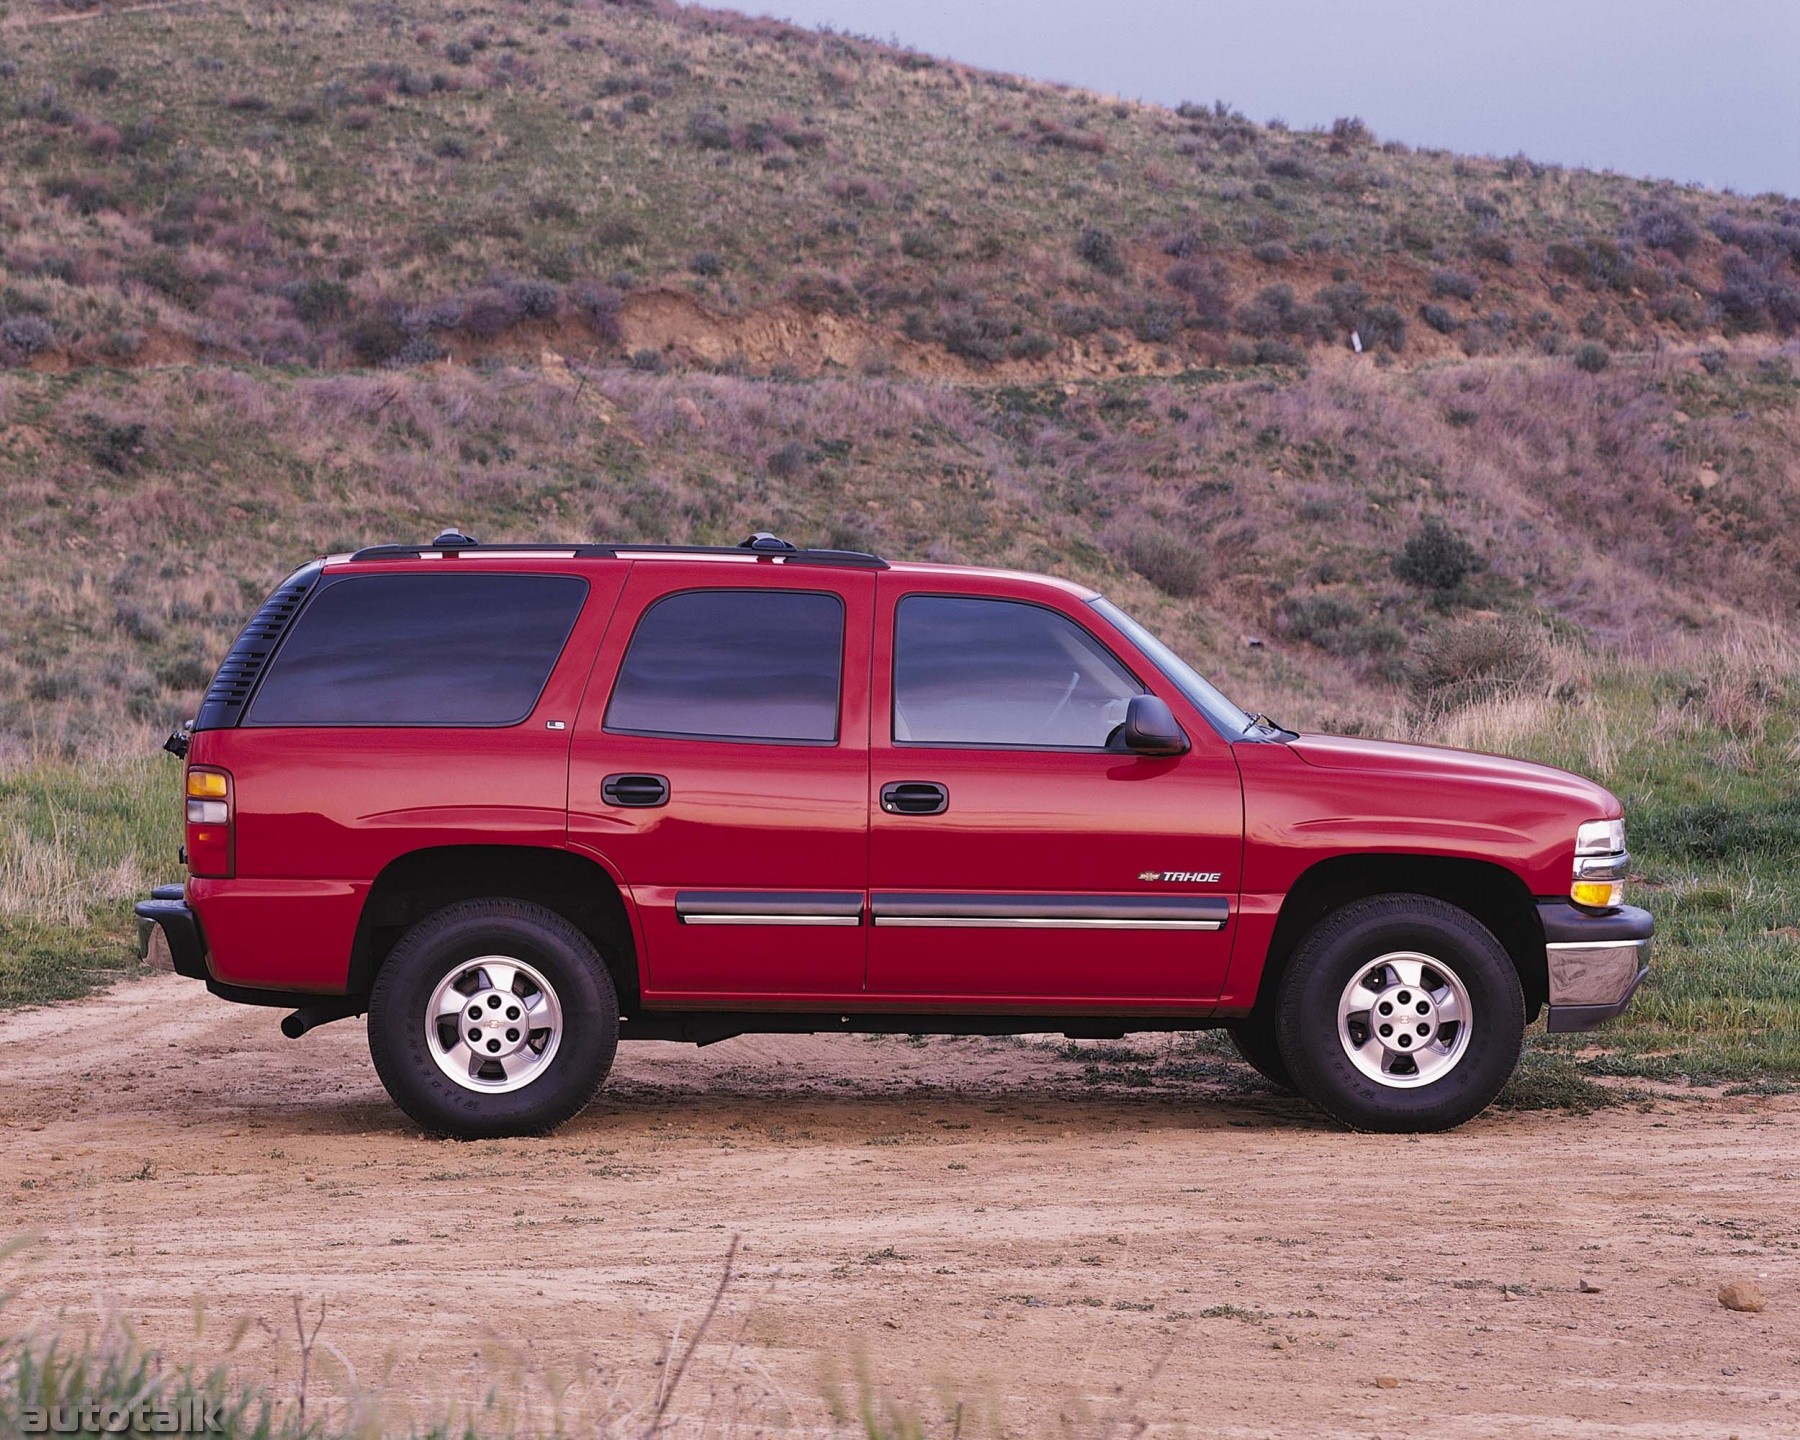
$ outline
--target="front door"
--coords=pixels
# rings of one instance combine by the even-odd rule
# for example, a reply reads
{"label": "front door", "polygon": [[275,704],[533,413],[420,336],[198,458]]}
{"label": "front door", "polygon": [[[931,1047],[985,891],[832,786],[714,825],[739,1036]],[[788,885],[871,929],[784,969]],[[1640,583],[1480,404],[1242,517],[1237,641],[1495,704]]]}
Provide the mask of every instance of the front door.
{"label": "front door", "polygon": [[[994,595],[929,594],[912,577],[883,576],[878,589],[871,772],[869,995],[1005,1007],[1190,1008],[1219,996],[1228,960],[1242,845],[1242,787],[1230,748],[1162,677],[1121,660],[1130,650],[1099,638],[1105,628],[1073,592],[1061,608]],[[1191,749],[1175,757],[1142,757],[1116,748],[1128,700],[1147,689],[1167,700],[1190,734]]]}
{"label": "front door", "polygon": [[569,842],[599,859],[626,887],[638,919],[640,979],[646,1003],[706,1008],[855,995],[862,990],[866,932],[868,650],[874,586],[872,574],[760,562],[637,561],[594,669],[571,750]]}

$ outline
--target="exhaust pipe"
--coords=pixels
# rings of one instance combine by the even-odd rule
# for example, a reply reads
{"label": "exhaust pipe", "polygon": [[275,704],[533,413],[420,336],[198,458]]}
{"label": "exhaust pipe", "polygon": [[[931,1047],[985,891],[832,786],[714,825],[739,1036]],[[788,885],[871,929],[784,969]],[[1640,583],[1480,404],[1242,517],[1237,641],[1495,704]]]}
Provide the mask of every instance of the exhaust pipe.
{"label": "exhaust pipe", "polygon": [[331,997],[300,1007],[280,1021],[281,1032],[289,1039],[298,1039],[320,1025],[362,1014],[366,1006],[360,997]]}

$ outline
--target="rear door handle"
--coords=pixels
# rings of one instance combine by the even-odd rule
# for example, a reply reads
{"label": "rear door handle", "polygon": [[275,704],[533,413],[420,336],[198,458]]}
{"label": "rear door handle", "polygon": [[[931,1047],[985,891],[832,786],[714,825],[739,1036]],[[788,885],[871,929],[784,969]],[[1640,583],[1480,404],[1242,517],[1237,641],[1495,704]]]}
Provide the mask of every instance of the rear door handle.
{"label": "rear door handle", "polygon": [[670,798],[670,786],[666,777],[653,774],[619,773],[605,776],[602,783],[602,794],[606,803],[613,806],[631,808],[651,808],[667,804]]}
{"label": "rear door handle", "polygon": [[888,813],[903,815],[933,815],[945,812],[948,806],[948,791],[945,785],[935,782],[913,782],[889,782],[880,789],[880,807]]}

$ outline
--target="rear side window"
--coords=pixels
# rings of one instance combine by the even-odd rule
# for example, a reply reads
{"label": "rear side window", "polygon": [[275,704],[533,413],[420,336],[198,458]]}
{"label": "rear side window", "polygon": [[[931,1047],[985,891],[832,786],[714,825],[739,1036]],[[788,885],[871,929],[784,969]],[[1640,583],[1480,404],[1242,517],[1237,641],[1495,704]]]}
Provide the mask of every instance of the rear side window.
{"label": "rear side window", "polygon": [[297,619],[254,696],[244,723],[253,726],[508,726],[529,716],[570,634],[587,593],[587,581],[571,576],[500,574],[407,574],[354,577],[327,582]]}
{"label": "rear side window", "polygon": [[1012,748],[1108,748],[1125,717],[1129,699],[1143,688],[1086,630],[1054,611],[1033,604],[999,599],[908,595],[897,607],[894,662],[893,718],[895,742],[902,744]]}
{"label": "rear side window", "polygon": [[705,739],[829,745],[837,739],[845,615],[841,598],[828,593],[763,590],[707,590],[678,593],[655,602],[637,623],[606,712],[605,729],[612,732]]}

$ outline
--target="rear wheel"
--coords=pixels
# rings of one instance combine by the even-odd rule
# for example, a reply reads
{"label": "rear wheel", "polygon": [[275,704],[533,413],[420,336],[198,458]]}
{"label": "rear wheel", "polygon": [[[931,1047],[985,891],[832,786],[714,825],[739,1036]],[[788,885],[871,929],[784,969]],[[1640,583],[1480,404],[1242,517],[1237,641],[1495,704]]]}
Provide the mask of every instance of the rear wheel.
{"label": "rear wheel", "polygon": [[405,1112],[429,1131],[464,1139],[546,1133],[584,1108],[610,1069],[618,1037],[618,1005],[611,979],[590,941],[566,919],[543,907],[503,898],[462,902],[436,912],[407,931],[380,970],[370,998],[368,1031],[372,1059],[388,1092]]}
{"label": "rear wheel", "polygon": [[1267,1014],[1251,1016],[1227,1026],[1234,1047],[1242,1059],[1273,1085],[1285,1091],[1295,1090],[1294,1082],[1279,1048],[1275,1024]]}
{"label": "rear wheel", "polygon": [[1300,943],[1283,977],[1275,1024],[1278,1046],[1298,1089],[1327,1113],[1357,1129],[1390,1132],[1436,1131],[1457,1126],[1484,1109],[1502,1089],[1519,1061],[1525,1023],[1523,994],[1516,968],[1494,935],[1470,914],[1430,896],[1390,895],[1360,900],[1327,917]]}

